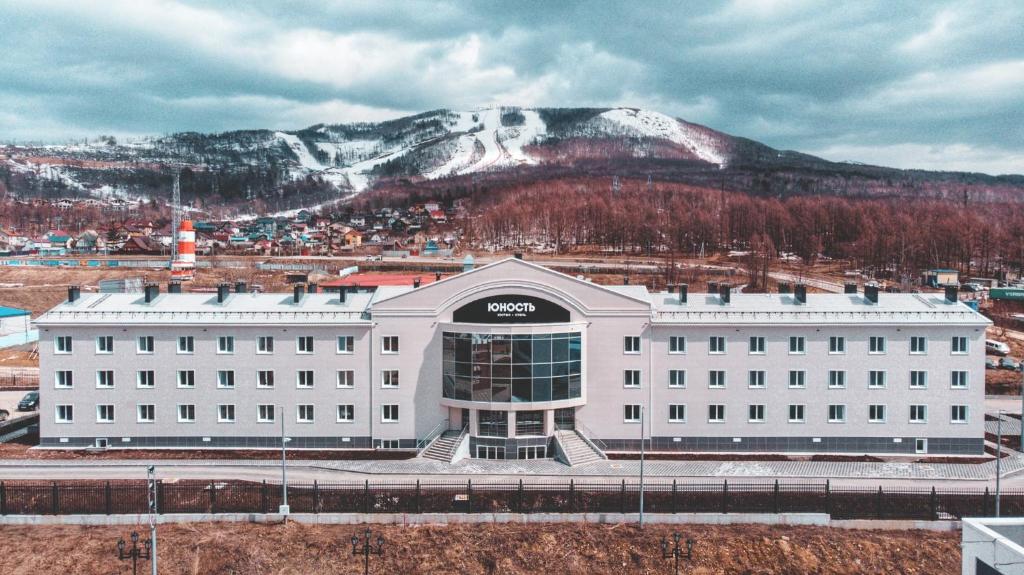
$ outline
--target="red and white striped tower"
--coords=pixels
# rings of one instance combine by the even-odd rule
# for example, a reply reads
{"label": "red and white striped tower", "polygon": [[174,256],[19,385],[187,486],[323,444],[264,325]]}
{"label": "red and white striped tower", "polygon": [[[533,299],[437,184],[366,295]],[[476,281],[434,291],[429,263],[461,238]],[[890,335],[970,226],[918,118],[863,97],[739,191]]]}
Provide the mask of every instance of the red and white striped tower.
{"label": "red and white striped tower", "polygon": [[195,256],[195,233],[191,220],[182,220],[177,231],[177,258],[171,263],[171,271],[172,279],[179,280],[192,280],[194,277],[194,273],[196,261]]}

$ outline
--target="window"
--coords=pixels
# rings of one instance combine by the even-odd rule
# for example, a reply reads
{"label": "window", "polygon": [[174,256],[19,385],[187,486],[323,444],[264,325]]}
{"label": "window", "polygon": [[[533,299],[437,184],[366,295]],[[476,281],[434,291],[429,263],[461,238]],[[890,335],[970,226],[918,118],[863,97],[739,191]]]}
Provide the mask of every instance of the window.
{"label": "window", "polygon": [[339,404],[337,407],[337,422],[342,422],[349,423],[354,421],[354,405],[350,404]]}
{"label": "window", "polygon": [[155,372],[151,370],[138,370],[136,379],[138,388],[153,388],[155,385]]}
{"label": "window", "polygon": [[951,371],[951,387],[958,389],[966,389],[968,386],[968,371]]}
{"label": "window", "polygon": [[748,372],[748,387],[753,388],[764,388],[766,384],[766,372],[762,370],[753,370]]}
{"label": "window", "polygon": [[686,370],[669,370],[669,387],[674,388],[684,388],[686,385]]}
{"label": "window", "polygon": [[297,423],[314,423],[314,406],[311,404],[299,404],[297,407]]}
{"label": "window", "polygon": [[910,373],[910,387],[914,389],[923,389],[927,387],[927,371],[913,370]]}
{"label": "window", "polygon": [[314,370],[298,370],[296,374],[296,384],[298,388],[314,388]]}
{"label": "window", "polygon": [[721,404],[711,404],[708,408],[708,421],[711,423],[721,423],[725,421],[725,405]]}
{"label": "window", "polygon": [[831,336],[829,339],[829,353],[834,354],[845,354],[845,337],[839,336]]}
{"label": "window", "polygon": [[354,370],[338,370],[336,373],[336,386],[340,388],[354,388]]}
{"label": "window", "polygon": [[641,406],[637,404],[624,405],[624,422],[629,423],[639,423],[641,419]]}
{"label": "window", "polygon": [[480,436],[489,437],[501,437],[503,438],[508,436],[508,411],[502,411],[482,410],[478,412],[478,427]]}
{"label": "window", "polygon": [[55,423],[73,423],[74,419],[74,414],[73,405],[67,404],[60,404],[55,406]]}
{"label": "window", "polygon": [[312,354],[314,351],[314,340],[312,336],[298,336],[296,342],[296,349],[298,354]]}
{"label": "window", "polygon": [[270,370],[261,370],[257,372],[257,388],[274,388],[274,371]]}
{"label": "window", "polygon": [[961,423],[959,424],[967,423],[968,419],[968,405],[951,405],[951,423]]}
{"label": "window", "polygon": [[927,338],[920,336],[912,336],[910,339],[910,354],[925,354],[927,351]]}
{"label": "window", "polygon": [[883,336],[871,336],[869,339],[869,353],[876,354],[881,354],[886,352],[886,338]]}
{"label": "window", "polygon": [[100,336],[96,338],[96,354],[109,354],[113,353],[114,341],[112,336]]}
{"label": "window", "polygon": [[192,354],[194,351],[194,336],[179,336],[177,344],[177,353],[182,354]]}
{"label": "window", "polygon": [[257,354],[274,354],[274,336],[259,336],[257,340]]}
{"label": "window", "polygon": [[686,422],[686,404],[669,404],[669,422],[678,423]]}
{"label": "window", "polygon": [[142,354],[150,354],[154,353],[155,345],[154,336],[139,336],[137,339],[137,353]]}
{"label": "window", "polygon": [[955,336],[951,338],[951,353],[956,354],[968,354],[968,338],[963,336]]}
{"label": "window", "polygon": [[60,388],[69,388],[73,387],[73,375],[71,370],[64,370],[55,372],[55,387]]}
{"label": "window", "polygon": [[179,370],[177,373],[177,387],[182,388],[195,388],[195,372],[191,370]]}
{"label": "window", "polygon": [[382,370],[381,374],[382,376],[382,388],[399,388],[399,370]]}
{"label": "window", "polygon": [[[379,449],[400,449],[400,441],[396,439],[387,440],[381,439],[382,440],[377,440]],[[491,452],[498,450],[500,451],[500,457],[496,455],[492,457],[484,457],[491,459],[504,459],[504,448],[499,448],[484,446],[478,446],[478,453],[482,448]]]}
{"label": "window", "polygon": [[155,406],[152,404],[141,404],[137,406],[137,423],[153,423],[155,420]]}
{"label": "window", "polygon": [[352,354],[354,351],[354,336],[338,336],[337,341],[337,353],[342,354]]}
{"label": "window", "polygon": [[111,370],[100,370],[96,372],[96,388],[114,388],[114,372]]}
{"label": "window", "polygon": [[722,354],[726,353],[726,338],[723,336],[711,336],[709,339],[709,353],[716,354]]}
{"label": "window", "polygon": [[765,338],[761,336],[753,336],[749,338],[749,354],[765,354]]}
{"label": "window", "polygon": [[669,341],[669,353],[674,354],[682,354],[686,353],[686,336],[670,336]]}
{"label": "window", "polygon": [[235,404],[218,404],[218,423],[231,423],[235,422]]}
{"label": "window", "polygon": [[533,459],[542,459],[546,458],[546,446],[530,446],[526,447],[518,447],[518,459],[522,460]]}
{"label": "window", "polygon": [[910,423],[925,423],[927,420],[927,406],[918,404],[910,406]]}
{"label": "window", "polygon": [[869,373],[869,378],[868,387],[877,389],[886,387],[886,372],[881,370],[871,370]]}
{"label": "window", "polygon": [[257,412],[257,423],[271,423],[275,421],[276,410],[274,405],[270,404],[259,404]]}
{"label": "window", "polygon": [[516,413],[515,430],[516,436],[540,436],[544,435],[544,411],[519,411]]}
{"label": "window", "polygon": [[806,385],[806,372],[802,370],[789,370],[789,388],[804,388]]}
{"label": "window", "polygon": [[218,370],[217,375],[217,388],[229,389],[235,387],[235,374],[233,370]]}
{"label": "window", "polygon": [[916,438],[915,441],[915,452],[919,454],[927,453],[928,449],[927,448],[927,439],[923,438]]}
{"label": "window", "polygon": [[803,423],[805,420],[805,406],[797,404],[790,404],[788,410],[789,415],[788,419],[790,423]]}
{"label": "window", "polygon": [[846,406],[841,404],[828,405],[828,423],[841,423],[845,422]]}
{"label": "window", "polygon": [[54,340],[54,354],[72,354],[72,340],[71,336],[56,336]]}
{"label": "window", "polygon": [[96,418],[97,423],[114,423],[114,405],[110,404],[101,404],[96,406]]}
{"label": "window", "polygon": [[638,336],[624,336],[624,353],[629,354],[639,354],[641,351],[641,346],[640,342],[641,338]]}
{"label": "window", "polygon": [[177,419],[179,423],[195,423],[195,404],[179,404],[177,407]]}
{"label": "window", "polygon": [[217,353],[224,354],[234,354],[234,336],[218,336],[218,342]]}
{"label": "window", "polygon": [[628,369],[623,372],[624,375],[623,382],[624,387],[633,387],[638,388],[641,384],[641,374],[640,370]]}
{"label": "window", "polygon": [[726,372],[723,370],[710,370],[709,373],[709,388],[725,388],[726,384]]}
{"label": "window", "polygon": [[835,389],[846,388],[846,371],[840,370],[830,370],[828,377],[828,387]]}
{"label": "window", "polygon": [[395,423],[399,421],[399,406],[396,404],[386,404],[381,406],[381,419],[382,423]]}
{"label": "window", "polygon": [[789,339],[789,354],[805,354],[805,337],[801,336],[791,336]]}
{"label": "window", "polygon": [[382,353],[389,354],[395,354],[399,353],[399,336],[386,336],[382,338]]}
{"label": "window", "polygon": [[874,404],[869,406],[868,412],[868,419],[870,423],[884,423],[886,419],[886,405]]}
{"label": "window", "polygon": [[748,422],[755,423],[763,423],[765,420],[765,405],[761,404],[748,405]]}

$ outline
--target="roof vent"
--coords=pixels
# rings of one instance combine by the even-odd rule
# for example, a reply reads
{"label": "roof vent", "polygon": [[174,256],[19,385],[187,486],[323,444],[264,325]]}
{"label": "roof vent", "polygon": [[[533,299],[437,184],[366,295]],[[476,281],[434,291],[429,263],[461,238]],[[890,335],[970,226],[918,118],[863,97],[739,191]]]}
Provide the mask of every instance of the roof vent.
{"label": "roof vent", "polygon": [[722,305],[730,303],[731,290],[731,286],[727,283],[723,283],[719,285],[719,294]]}
{"label": "roof vent", "polygon": [[959,302],[958,290],[957,286],[945,286],[945,302],[951,304]]}
{"label": "roof vent", "polygon": [[713,294],[718,292],[718,282],[713,281],[709,281],[708,283],[707,281],[707,292]]}
{"label": "roof vent", "polygon": [[72,285],[68,287],[68,303],[74,302],[78,300],[80,296],[80,286],[76,285]]}
{"label": "roof vent", "polygon": [[346,291],[344,286],[341,286],[339,290],[339,302],[341,303],[345,303],[346,301]]}
{"label": "roof vent", "polygon": [[413,288],[419,288],[421,284],[421,278],[417,277],[413,279]]}
{"label": "roof vent", "polygon": [[844,294],[858,294],[858,287],[856,283],[848,282],[844,284]]}
{"label": "roof vent", "polygon": [[168,293],[173,294],[178,294],[182,293],[182,286],[180,281],[170,281],[167,287]]}
{"label": "roof vent", "polygon": [[806,285],[801,283],[795,284],[795,289],[794,294],[796,302],[800,304],[807,304],[807,298]]}
{"label": "roof vent", "polygon": [[247,292],[247,283],[244,281],[236,281],[234,287],[235,293],[241,294]]}
{"label": "roof vent", "polygon": [[231,287],[229,283],[220,283],[217,287],[217,303],[224,303],[227,299],[229,295]]}
{"label": "roof vent", "polygon": [[787,294],[791,293],[791,288],[789,282],[778,282],[778,294]]}
{"label": "roof vent", "polygon": [[147,303],[152,303],[156,298],[159,294],[159,288],[158,284],[149,283],[144,286],[144,301]]}
{"label": "roof vent", "polygon": [[878,302],[878,298],[879,290],[878,286],[868,285],[864,287],[864,295],[866,300],[870,303],[877,304]]}
{"label": "roof vent", "polygon": [[313,294],[317,293],[318,291],[318,284],[316,283],[309,283],[308,286],[308,293]]}
{"label": "roof vent", "polygon": [[293,303],[298,304],[302,299],[304,295],[305,289],[303,285],[295,285],[293,288]]}
{"label": "roof vent", "polygon": [[683,283],[678,286],[679,303],[682,304],[687,303],[688,297],[688,284]]}
{"label": "roof vent", "polygon": [[521,252],[515,252],[514,254],[514,258],[520,260],[524,259],[523,258],[523,253]]}

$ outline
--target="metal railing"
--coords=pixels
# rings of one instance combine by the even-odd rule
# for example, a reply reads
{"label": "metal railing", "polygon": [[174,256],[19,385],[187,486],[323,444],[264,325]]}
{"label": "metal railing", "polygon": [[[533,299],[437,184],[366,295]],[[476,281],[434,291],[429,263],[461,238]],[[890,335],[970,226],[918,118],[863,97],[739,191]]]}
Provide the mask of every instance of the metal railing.
{"label": "metal railing", "polygon": [[417,441],[416,448],[418,453],[429,446],[433,440],[442,435],[448,430],[449,423],[450,423],[447,417],[428,432],[423,439]]}
{"label": "metal railing", "polygon": [[606,443],[596,437],[596,436],[590,429],[577,419],[575,422],[575,430],[582,439],[593,447],[602,457],[607,458],[605,452],[609,449]]}

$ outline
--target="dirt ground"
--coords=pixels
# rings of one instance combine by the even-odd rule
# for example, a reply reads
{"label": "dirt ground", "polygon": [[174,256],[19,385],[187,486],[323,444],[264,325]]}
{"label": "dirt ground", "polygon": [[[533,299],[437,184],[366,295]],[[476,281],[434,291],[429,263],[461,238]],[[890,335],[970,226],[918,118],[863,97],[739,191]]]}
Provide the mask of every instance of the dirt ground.
{"label": "dirt ground", "polygon": [[[986,386],[986,394],[995,395],[1016,395],[1020,393],[1021,383],[1024,376],[1019,372],[1001,369],[987,369],[985,378]],[[988,329],[986,334],[987,338],[1007,343],[1011,350],[1009,356],[1019,362],[1024,358],[1024,341],[1005,336],[1001,328],[994,327]]]}
{"label": "dirt ground", "polygon": [[[371,526],[374,536],[384,536],[384,555],[370,557],[371,574],[496,574],[509,575],[547,573],[578,575],[672,573],[671,561],[661,558],[660,540],[673,534],[671,526],[649,526],[642,531],[631,525],[549,524],[487,524],[439,526]],[[725,574],[947,574],[960,572],[960,532],[841,530],[809,527],[733,526],[698,525],[678,528],[684,537],[695,538],[692,560],[681,565],[683,573],[700,575]],[[303,575],[363,573],[362,557],[352,557],[350,537],[366,528],[359,526],[310,526],[292,522],[285,525],[227,524],[189,524],[162,526],[157,536],[161,574],[258,574]],[[53,573],[96,574],[131,573],[131,563],[117,561],[115,542],[132,528],[60,526],[36,527],[0,527],[0,571],[14,575]],[[148,562],[138,570],[148,573]],[[137,526],[140,536],[148,528]]]}

